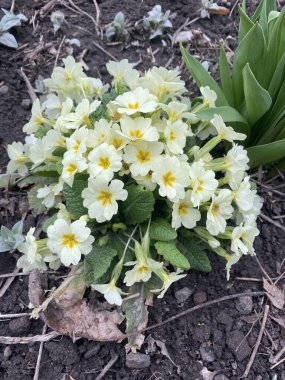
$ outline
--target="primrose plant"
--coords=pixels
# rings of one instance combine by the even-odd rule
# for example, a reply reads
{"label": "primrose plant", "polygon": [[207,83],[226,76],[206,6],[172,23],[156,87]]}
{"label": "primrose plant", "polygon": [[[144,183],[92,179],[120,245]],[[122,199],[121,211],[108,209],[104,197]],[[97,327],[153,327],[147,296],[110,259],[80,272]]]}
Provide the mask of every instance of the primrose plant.
{"label": "primrose plant", "polygon": [[12,252],[19,248],[20,245],[25,241],[25,237],[23,235],[23,222],[19,220],[11,229],[11,230],[4,226],[1,226],[0,235],[0,252]]}
{"label": "primrose plant", "polygon": [[4,15],[0,21],[0,43],[3,45],[13,48],[17,48],[18,44],[14,36],[9,32],[8,31],[14,27],[19,26],[20,26],[22,21],[27,21],[27,17],[22,14],[15,15],[14,13],[1,8],[4,13]]}
{"label": "primrose plant", "polygon": [[145,29],[151,32],[151,34],[149,38],[152,39],[156,37],[161,36],[171,28],[172,28],[172,24],[170,20],[169,21],[170,11],[168,10],[164,13],[162,12],[161,5],[156,5],[148,12],[148,16],[143,17],[143,25]]}
{"label": "primrose plant", "polygon": [[[162,298],[172,283],[186,276],[186,271],[193,269],[209,272],[212,267],[206,251],[211,250],[225,260],[227,271],[244,255],[254,255],[253,241],[259,232],[255,223],[261,207],[260,199],[252,187],[247,172],[249,161],[246,150],[238,143],[247,137],[225,125],[221,115],[215,114],[208,123],[199,117],[199,113],[215,106],[218,95],[207,86],[200,88],[201,94],[191,105],[184,82],[177,70],[167,70],[162,67],[154,67],[142,75],[126,60],[107,63],[107,69],[113,79],[110,87],[103,84],[100,79],[89,77],[83,72],[82,65],[70,56],[64,60],[64,67],[56,67],[50,78],[43,81],[49,93],[33,103],[31,120],[22,128],[29,136],[25,143],[14,142],[8,146],[9,163],[8,173],[31,174],[36,180],[29,193],[29,200],[35,212],[45,212],[48,218],[42,227],[47,236],[36,240],[33,228],[29,231],[25,242],[17,249],[24,254],[17,263],[24,271],[54,269],[63,266],[71,269],[80,266],[86,284],[96,291],[103,294],[108,302],[120,306],[126,293],[132,293],[133,285],[144,285],[145,292]],[[224,140],[230,148],[223,154],[215,148]]]}
{"label": "primrose plant", "polygon": [[127,24],[125,20],[125,16],[124,16],[123,12],[118,12],[115,17],[113,21],[108,25],[106,26],[105,33],[107,39],[110,40],[120,41],[121,40],[125,40],[128,36]]}

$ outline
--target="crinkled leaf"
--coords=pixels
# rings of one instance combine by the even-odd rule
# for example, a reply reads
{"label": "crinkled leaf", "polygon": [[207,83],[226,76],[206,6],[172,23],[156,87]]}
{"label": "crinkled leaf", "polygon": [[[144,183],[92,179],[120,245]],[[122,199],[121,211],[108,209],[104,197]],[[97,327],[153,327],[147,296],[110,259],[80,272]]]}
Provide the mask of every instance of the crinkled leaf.
{"label": "crinkled leaf", "polygon": [[84,277],[85,281],[89,284],[93,284],[97,283],[100,278],[105,274],[110,266],[113,259],[117,254],[117,251],[110,247],[111,246],[106,245],[102,247],[95,245],[90,253],[85,257],[84,262]]}
{"label": "crinkled leaf", "polygon": [[128,197],[125,202],[121,203],[121,208],[125,218],[127,224],[134,224],[141,223],[149,219],[152,213],[154,206],[155,201],[154,199],[153,192],[146,189],[143,186],[131,185],[125,188],[128,192]]}
{"label": "crinkled leaf", "polygon": [[176,231],[173,229],[168,221],[162,218],[156,218],[151,221],[151,222],[149,231],[151,239],[155,240],[156,241],[170,241],[176,239],[177,235]]}
{"label": "crinkled leaf", "polygon": [[37,174],[38,176],[49,177],[58,177],[59,174],[57,170],[57,165],[55,164],[46,164],[33,169],[33,173]]}
{"label": "crinkled leaf", "polygon": [[46,212],[47,209],[46,208],[42,203],[42,199],[37,198],[37,193],[38,189],[42,188],[42,185],[36,185],[29,190],[28,194],[29,208],[34,210],[37,214],[40,214]]}
{"label": "crinkled leaf", "polygon": [[15,50],[18,46],[18,44],[15,38],[12,34],[8,32],[4,32],[4,33],[0,35],[0,43],[8,47],[15,48]]}
{"label": "crinkled leaf", "polygon": [[180,237],[178,246],[182,249],[190,264],[191,268],[199,271],[206,272],[211,272],[212,269],[210,261],[202,245],[198,243],[197,239],[191,238],[186,238]]}
{"label": "crinkled leaf", "polygon": [[188,260],[177,248],[174,242],[162,242],[160,241],[155,243],[155,247],[159,255],[163,256],[170,264],[177,268],[180,268],[186,270],[190,269],[190,264]]}
{"label": "crinkled leaf", "polygon": [[66,202],[66,206],[69,213],[70,212],[74,220],[75,219],[79,219],[82,215],[87,215],[88,211],[83,205],[83,200],[81,194],[83,190],[83,189],[87,188],[87,183],[85,180],[81,180],[75,179],[71,188],[68,184],[64,184],[63,190]]}

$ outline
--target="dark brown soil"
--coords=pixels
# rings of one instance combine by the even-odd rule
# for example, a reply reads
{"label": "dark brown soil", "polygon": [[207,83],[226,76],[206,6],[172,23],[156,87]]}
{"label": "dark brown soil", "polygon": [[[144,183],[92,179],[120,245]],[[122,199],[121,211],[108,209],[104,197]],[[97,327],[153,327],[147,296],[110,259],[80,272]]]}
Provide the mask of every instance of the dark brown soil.
{"label": "dark brown soil", "polygon": [[[204,379],[200,372],[203,367],[216,374],[215,380],[233,380],[241,378],[260,329],[259,321],[252,326],[255,314],[263,311],[266,300],[260,297],[225,302],[189,315],[146,334],[165,343],[172,362],[158,350],[150,353],[147,343],[142,348],[142,352],[150,355],[151,363],[148,368],[137,370],[128,369],[125,364],[125,350],[122,344],[90,342],[82,339],[74,342],[68,337],[58,338],[44,344],[39,380],[94,380],[115,353],[120,357],[103,379],[110,380],[184,379],[189,380]],[[22,101],[29,98],[26,87],[17,72],[22,66],[33,84],[38,75],[49,76],[54,65],[56,51],[64,35],[68,38],[78,38],[81,42],[81,48],[76,50],[75,56],[79,56],[84,49],[88,49],[84,59],[90,70],[88,74],[108,79],[105,65],[109,58],[91,43],[95,41],[118,59],[127,58],[132,62],[142,61],[136,68],[144,70],[154,65],[164,65],[174,56],[169,68],[181,65],[181,58],[177,47],[172,48],[168,36],[164,37],[168,45],[164,48],[160,41],[149,42],[148,37],[142,30],[132,31],[130,40],[124,44],[109,46],[95,35],[93,23],[86,16],[77,14],[57,4],[56,9],[62,9],[69,23],[54,36],[49,14],[42,19],[37,14],[35,31],[29,22],[16,32],[20,48],[16,51],[0,46],[0,83],[8,87],[8,92],[0,94],[1,131],[0,171],[4,173],[7,160],[5,144],[24,138],[21,129],[31,111],[22,107]],[[155,299],[154,306],[150,308],[150,325],[161,321],[200,302],[239,292],[262,290],[262,281],[237,280],[238,277],[262,279],[263,274],[255,259],[248,256],[235,266],[230,281],[226,281],[223,261],[212,254],[213,272],[207,275],[192,271],[186,278],[174,285],[162,300]],[[192,51],[202,60],[208,60],[212,72],[216,73],[216,48],[221,40],[227,40],[229,47],[234,47],[238,24],[236,8],[231,16],[214,16],[209,20],[199,20],[190,27],[203,31],[211,40],[211,44],[204,45],[196,41],[191,46]],[[253,380],[285,379],[285,367],[283,363],[271,370],[270,356],[275,354],[283,347],[285,335],[277,323],[269,317],[263,338],[248,378]],[[28,380],[33,379],[40,343],[26,345],[0,346],[0,378],[7,380]],[[262,266],[271,277],[279,276],[284,270],[285,238],[283,231],[260,220],[261,235],[256,239],[256,251]],[[112,20],[117,12],[122,10],[132,25],[158,2],[151,0],[143,2],[132,0],[124,1],[104,0],[98,1],[101,11],[101,24],[105,25]],[[16,278],[0,302],[0,313],[18,313],[28,311],[27,276]],[[30,320],[24,317],[8,321],[0,321],[0,336],[25,336],[41,334],[43,325],[41,321]],[[20,218],[26,208],[24,194],[10,192],[7,204],[5,193],[1,194],[0,222],[10,225]],[[168,9],[177,14],[173,22],[175,31],[184,23],[186,18],[193,19],[200,4],[198,0],[167,1],[159,1],[164,11]],[[285,195],[279,195],[267,189],[263,194],[265,200],[264,213],[272,217],[285,215]],[[42,7],[43,2],[27,0],[16,5],[16,11],[20,11],[30,18]],[[3,254],[0,261],[0,273],[8,273],[14,270],[15,262],[11,255]],[[32,60],[26,57],[39,45],[41,38],[45,43],[53,42],[55,50],[44,50]],[[90,15],[96,16],[93,1],[73,1]],[[186,286],[193,294],[184,302],[179,304],[176,292]],[[38,222],[32,214],[27,214],[26,229]],[[284,178],[280,176],[268,186],[274,186],[284,183]],[[1,7],[10,8],[10,0],[0,0]],[[278,316],[277,309],[270,307],[270,316]],[[220,2],[231,8],[236,1]],[[150,46],[155,55],[155,61],[147,50]],[[50,275],[50,287],[54,282],[56,276]],[[190,92],[194,90],[193,84],[188,80]],[[250,5],[253,9],[258,1],[252,1]],[[61,58],[67,53],[62,49]],[[285,286],[282,279],[278,285]],[[284,219],[277,220],[281,225]]]}

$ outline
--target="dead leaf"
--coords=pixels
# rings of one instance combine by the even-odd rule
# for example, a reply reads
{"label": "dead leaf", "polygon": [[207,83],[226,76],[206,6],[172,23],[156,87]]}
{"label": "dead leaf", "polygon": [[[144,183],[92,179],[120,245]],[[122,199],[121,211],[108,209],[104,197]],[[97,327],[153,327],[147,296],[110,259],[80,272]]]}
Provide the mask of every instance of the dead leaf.
{"label": "dead leaf", "polygon": [[281,328],[285,330],[285,319],[283,318],[276,318],[272,316],[270,316],[272,320],[274,320]]}
{"label": "dead leaf", "polygon": [[263,313],[256,313],[254,314],[253,314],[245,316],[241,316],[240,319],[250,324],[256,323],[259,320],[261,320],[262,314]]}
{"label": "dead leaf", "polygon": [[178,33],[179,34],[173,36],[172,42],[173,44],[180,43],[180,42],[184,43],[192,41],[193,37],[193,35],[192,31],[188,30],[189,31],[182,31]]}
{"label": "dead leaf", "polygon": [[[55,295],[49,303],[48,301],[45,311],[41,312],[40,317],[50,328],[62,335],[67,335],[73,338],[82,337],[92,340],[99,341],[120,341],[126,336],[118,329],[117,325],[121,320],[118,312],[112,312],[105,310],[96,311],[91,308],[84,299],[77,300],[67,307],[58,302],[58,296]],[[29,277],[29,298],[34,307],[39,307],[45,300],[44,296],[46,280],[46,276],[34,270]],[[66,290],[68,295],[68,285],[60,296],[64,299],[64,293]],[[71,288],[71,292],[67,298],[70,302],[70,294],[75,290]],[[64,302],[66,306],[68,303]]]}
{"label": "dead leaf", "polygon": [[211,7],[207,8],[207,9],[210,14],[227,15],[231,12],[230,11],[229,9],[222,6],[216,5],[218,4],[213,4]]}
{"label": "dead leaf", "polygon": [[147,352],[150,353],[157,352],[157,350],[156,346],[160,349],[160,353],[168,358],[174,366],[178,367],[171,358],[166,347],[165,343],[160,340],[158,340],[154,339],[151,335],[149,335],[146,340],[147,346],[148,344]]}
{"label": "dead leaf", "polygon": [[263,286],[267,296],[273,305],[274,306],[279,309],[282,310],[284,306],[285,301],[284,294],[278,287],[274,285],[269,283],[264,277],[263,279]]}

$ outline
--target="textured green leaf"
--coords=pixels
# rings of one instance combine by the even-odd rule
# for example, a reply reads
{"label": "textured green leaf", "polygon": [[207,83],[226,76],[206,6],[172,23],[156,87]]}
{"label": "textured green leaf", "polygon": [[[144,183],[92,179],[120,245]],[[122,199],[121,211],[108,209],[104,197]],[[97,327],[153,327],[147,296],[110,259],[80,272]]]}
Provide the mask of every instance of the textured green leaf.
{"label": "textured green leaf", "polygon": [[170,241],[176,239],[177,235],[176,231],[172,228],[169,222],[162,218],[155,218],[155,219],[151,221],[149,232],[150,234],[150,238],[157,241]]}
{"label": "textured green leaf", "polygon": [[181,237],[180,239],[179,237],[179,248],[181,245],[181,248],[185,254],[190,264],[191,268],[199,271],[206,272],[206,273],[211,272],[212,269],[210,261],[202,245],[198,243],[197,239],[191,238],[185,238]]}
{"label": "textured green leaf", "polygon": [[67,210],[71,213],[73,219],[78,219],[83,215],[87,215],[88,211],[83,205],[83,200],[81,194],[83,190],[83,189],[87,188],[87,183],[85,180],[81,180],[75,179],[71,188],[68,184],[64,184],[63,191],[65,197]]}
{"label": "textured green leaf", "polygon": [[47,209],[42,203],[42,199],[37,198],[37,193],[38,189],[43,187],[43,185],[36,185],[29,190],[28,195],[29,207],[34,210],[38,215],[47,211]]}
{"label": "textured green leaf", "polygon": [[174,242],[165,242],[159,241],[155,243],[155,247],[159,255],[163,256],[170,264],[177,268],[180,268],[186,270],[190,269],[190,265],[188,260],[187,259],[177,248]]}
{"label": "textured green leaf", "polygon": [[95,245],[92,250],[89,254],[85,256],[84,263],[84,277],[85,281],[89,284],[96,284],[101,277],[106,273],[110,266],[113,259],[117,254],[117,251],[107,245],[100,247],[97,245]]}
{"label": "textured green leaf", "polygon": [[42,225],[42,231],[46,233],[49,226],[53,224],[54,224],[55,220],[56,222],[57,217],[57,213],[56,213],[50,217],[46,220],[45,221]]}
{"label": "textured green leaf", "polygon": [[153,210],[155,201],[154,199],[153,192],[146,189],[143,186],[132,185],[125,187],[128,192],[128,197],[125,202],[121,203],[121,208],[125,218],[127,224],[135,224],[144,222],[150,218]]}
{"label": "textured green leaf", "polygon": [[228,102],[225,96],[215,80],[213,78],[206,70],[202,64],[196,59],[188,53],[180,42],[180,49],[185,63],[192,76],[198,87],[209,86],[212,90],[216,92],[217,98],[216,105],[219,106],[228,105]]}
{"label": "textured green leaf", "polygon": [[57,165],[55,164],[47,164],[40,166],[33,169],[33,173],[39,176],[50,177],[58,177],[59,175],[58,171],[57,170]]}
{"label": "textured green leaf", "polygon": [[259,84],[251,70],[248,63],[243,70],[243,74],[244,92],[246,108],[247,116],[251,124],[253,124],[261,118],[269,109],[272,103],[272,101],[269,93]]}
{"label": "textured green leaf", "polygon": [[267,144],[255,146],[251,147],[247,149],[248,156],[250,160],[250,167],[253,168],[263,165],[269,164],[277,161],[285,157],[285,139],[277,141]]}

